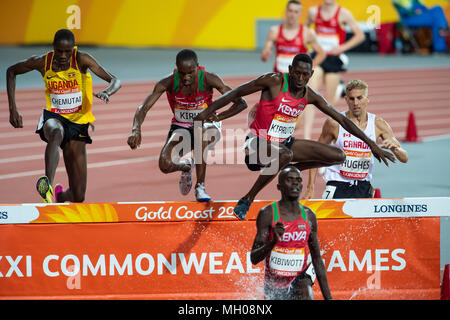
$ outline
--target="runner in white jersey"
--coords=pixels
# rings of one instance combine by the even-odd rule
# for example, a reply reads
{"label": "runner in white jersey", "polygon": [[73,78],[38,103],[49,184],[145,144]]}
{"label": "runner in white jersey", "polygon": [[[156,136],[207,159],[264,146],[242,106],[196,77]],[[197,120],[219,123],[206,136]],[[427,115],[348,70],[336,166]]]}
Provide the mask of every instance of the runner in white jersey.
{"label": "runner in white jersey", "polygon": [[[331,118],[326,120],[323,126],[319,141],[342,149],[346,155],[346,160],[341,164],[326,167],[323,178],[328,182],[321,198],[329,199],[348,198],[371,198],[373,195],[373,189],[371,185],[372,175],[374,160],[372,153],[368,145],[360,139],[349,133]],[[400,145],[388,123],[380,117],[366,111],[369,100],[367,84],[361,80],[351,80],[346,87],[346,95],[345,99],[348,106],[348,111],[341,112],[347,117],[355,123],[368,137],[374,141],[381,140],[382,147],[391,150],[399,161],[406,163],[408,160],[408,154]],[[314,194],[314,188],[317,169],[312,169],[310,172],[309,182],[304,198],[311,199]]]}

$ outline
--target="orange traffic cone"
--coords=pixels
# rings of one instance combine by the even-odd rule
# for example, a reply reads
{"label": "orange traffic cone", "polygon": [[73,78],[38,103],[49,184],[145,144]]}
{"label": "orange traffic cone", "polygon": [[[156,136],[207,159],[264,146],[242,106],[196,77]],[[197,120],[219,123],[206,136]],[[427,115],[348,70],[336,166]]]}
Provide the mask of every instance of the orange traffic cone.
{"label": "orange traffic cone", "polygon": [[411,112],[409,113],[408,122],[406,136],[403,142],[420,142],[420,140],[418,137],[418,135],[415,121],[415,117],[413,112]]}
{"label": "orange traffic cone", "polygon": [[380,188],[375,188],[374,194],[373,198],[381,198],[381,193]]}
{"label": "orange traffic cone", "polygon": [[445,266],[443,278],[441,286],[441,300],[450,300],[450,265],[448,264],[445,265]]}

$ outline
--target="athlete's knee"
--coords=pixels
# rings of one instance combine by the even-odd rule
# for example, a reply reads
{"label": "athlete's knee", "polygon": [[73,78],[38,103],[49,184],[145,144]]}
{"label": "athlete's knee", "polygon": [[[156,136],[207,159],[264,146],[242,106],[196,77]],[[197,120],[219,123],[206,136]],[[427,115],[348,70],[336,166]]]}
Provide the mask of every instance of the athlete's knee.
{"label": "athlete's knee", "polygon": [[174,166],[173,162],[165,157],[160,157],[159,162],[159,167],[161,171],[162,172],[166,174],[174,172]]}
{"label": "athlete's knee", "polygon": [[284,149],[286,150],[281,151],[279,157],[280,155],[280,159],[279,160],[280,164],[285,165],[289,164],[293,159],[293,155],[294,155],[293,151],[288,149]]}
{"label": "athlete's knee", "polygon": [[48,125],[44,126],[44,134],[48,141],[62,141],[64,135],[63,128],[59,125]]}

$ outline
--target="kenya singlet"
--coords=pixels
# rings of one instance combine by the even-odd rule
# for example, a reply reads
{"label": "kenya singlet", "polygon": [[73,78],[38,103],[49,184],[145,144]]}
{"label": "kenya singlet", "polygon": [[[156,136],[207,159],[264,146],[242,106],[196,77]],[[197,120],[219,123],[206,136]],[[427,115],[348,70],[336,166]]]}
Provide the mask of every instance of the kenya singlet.
{"label": "kenya singlet", "polygon": [[92,79],[90,73],[81,73],[76,62],[77,48],[75,45],[72,53],[70,67],[66,70],[56,72],[52,70],[54,52],[52,51],[46,54],[45,61],[45,73],[43,79],[45,86],[46,108],[47,110],[58,114],[75,123],[82,124],[90,123],[95,121],[91,108],[93,99],[92,86]]}
{"label": "kenya singlet", "polygon": [[284,83],[281,92],[272,100],[260,100],[256,113],[254,121],[249,125],[252,133],[269,141],[282,142],[288,138],[294,133],[297,121],[299,116],[307,104],[308,100],[307,95],[308,91],[308,87],[305,88],[305,96],[299,99],[294,98],[289,94],[288,79],[288,74],[283,72]]}
{"label": "kenya singlet", "polygon": [[292,61],[295,56],[300,53],[307,53],[308,51],[304,44],[303,33],[304,28],[303,25],[300,25],[297,35],[291,40],[287,40],[283,35],[283,23],[279,27],[278,35],[275,43],[276,51],[276,59],[274,67],[274,72],[289,72],[288,68]]}
{"label": "kenya singlet", "polygon": [[270,241],[273,237],[273,230],[275,225],[278,221],[282,221],[286,229],[280,239],[273,248],[270,254],[265,258],[265,281],[270,287],[280,289],[288,287],[297,276],[306,269],[307,261],[306,249],[311,229],[306,217],[306,211],[300,203],[300,217],[292,221],[286,221],[281,219],[279,211],[278,202],[272,203],[273,215],[273,222],[271,230],[268,237]]}
{"label": "kenya singlet", "polygon": [[[374,160],[370,147],[363,141],[349,133],[341,126],[339,126],[339,132],[337,140],[332,145],[344,151],[346,155],[346,159],[342,164],[329,166],[325,168],[324,177],[325,181],[336,181],[349,182],[356,180],[370,181],[372,177],[372,172]],[[368,118],[367,125],[364,132],[370,139],[374,141],[376,140],[375,126],[375,115],[367,112]],[[341,113],[345,115],[345,111]]]}
{"label": "kenya singlet", "polygon": [[329,20],[324,20],[321,14],[321,5],[318,8],[317,16],[315,20],[315,29],[317,38],[319,43],[325,52],[328,53],[333,48],[345,42],[346,36],[346,31],[339,24],[338,18],[341,8],[339,5],[334,16]]}
{"label": "kenya singlet", "polygon": [[172,124],[188,128],[193,126],[193,119],[211,104],[213,94],[205,91],[205,71],[204,67],[200,66],[198,67],[197,84],[197,88],[196,92],[190,95],[187,95],[180,92],[180,80],[178,72],[176,68],[173,73],[173,87],[171,91],[167,91],[167,95],[170,106],[174,115],[172,119]]}

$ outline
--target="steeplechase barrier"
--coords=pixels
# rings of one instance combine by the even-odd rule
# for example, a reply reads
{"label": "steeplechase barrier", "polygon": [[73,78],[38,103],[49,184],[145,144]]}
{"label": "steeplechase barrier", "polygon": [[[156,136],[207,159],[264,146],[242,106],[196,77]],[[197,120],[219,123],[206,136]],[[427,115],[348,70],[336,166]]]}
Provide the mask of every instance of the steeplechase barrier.
{"label": "steeplechase barrier", "polygon": [[[133,202],[62,204],[0,204],[0,299],[263,299],[264,264],[251,265],[250,252],[256,229],[255,220],[260,209],[273,201],[254,201],[245,221],[239,221],[232,213],[236,201],[217,201],[208,203],[186,202]],[[339,200],[309,200],[300,202],[315,211],[318,219],[318,235],[332,295],[336,299],[440,299],[440,217],[450,216],[450,197],[434,198],[357,199]],[[316,282],[313,287],[315,299],[322,299],[319,287]]]}

